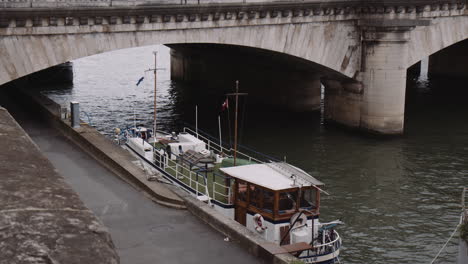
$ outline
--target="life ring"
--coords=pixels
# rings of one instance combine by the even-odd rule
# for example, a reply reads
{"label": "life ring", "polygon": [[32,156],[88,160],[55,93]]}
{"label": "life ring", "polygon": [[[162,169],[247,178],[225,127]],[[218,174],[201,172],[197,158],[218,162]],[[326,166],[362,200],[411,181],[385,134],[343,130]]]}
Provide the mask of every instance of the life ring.
{"label": "life ring", "polygon": [[257,232],[262,233],[268,228],[265,225],[263,217],[259,214],[258,213],[254,215],[253,218],[255,229]]}

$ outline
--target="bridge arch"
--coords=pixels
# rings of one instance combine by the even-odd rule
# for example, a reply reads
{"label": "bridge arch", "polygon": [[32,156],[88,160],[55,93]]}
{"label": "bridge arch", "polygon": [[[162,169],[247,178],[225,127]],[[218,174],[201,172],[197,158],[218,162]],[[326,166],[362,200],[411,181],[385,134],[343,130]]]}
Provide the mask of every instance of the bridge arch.
{"label": "bridge arch", "polygon": [[166,30],[162,27],[142,28],[130,31],[116,26],[111,31],[108,27],[100,26],[98,30],[91,27],[81,30],[80,26],[71,30],[65,27],[63,32],[58,28],[50,27],[34,28],[35,32],[5,36],[0,39],[0,85],[40,70],[72,60],[114,50],[151,45],[170,43],[174,44],[187,43],[208,43],[234,45],[258,48],[286,54],[309,60],[341,73],[346,76],[351,77],[355,74],[359,58],[358,53],[358,35],[349,37],[350,27],[354,27],[354,23],[348,22],[338,23],[306,24],[285,24],[265,26],[238,26],[210,28],[198,28],[188,29],[182,26],[176,29]]}
{"label": "bridge arch", "polygon": [[196,43],[207,43],[233,45],[263,49],[290,55],[313,62],[346,76],[348,80],[344,82],[332,79],[325,83],[325,89],[336,98],[328,101],[333,111],[325,111],[327,119],[361,129],[383,134],[402,134],[404,126],[404,112],[406,69],[422,59],[464,39],[468,36],[468,28],[466,2],[461,0],[423,1],[416,3],[399,0],[388,3],[364,3],[358,0],[325,3],[313,1],[294,3],[256,3],[229,5],[192,5],[182,8],[178,6],[144,5],[97,8],[93,3],[87,8],[58,7],[54,5],[38,8],[32,5],[27,8],[6,8],[1,11],[0,36],[0,85],[26,75],[70,60],[119,49],[169,43],[181,44]]}
{"label": "bridge arch", "polygon": [[411,31],[410,34],[409,48],[407,66],[408,67],[429,56],[436,53],[441,50],[460,42],[468,38],[468,16],[455,16],[451,17],[445,17],[434,20],[430,26],[418,27]]}

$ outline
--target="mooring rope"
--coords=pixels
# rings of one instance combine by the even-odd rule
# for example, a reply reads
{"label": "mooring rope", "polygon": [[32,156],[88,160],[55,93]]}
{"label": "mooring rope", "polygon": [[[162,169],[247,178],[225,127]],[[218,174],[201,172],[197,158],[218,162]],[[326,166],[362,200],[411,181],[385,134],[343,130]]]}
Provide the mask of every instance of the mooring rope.
{"label": "mooring rope", "polygon": [[440,250],[436,256],[431,262],[431,264],[433,264],[437,259],[441,253],[445,248],[448,244],[449,242],[453,237],[458,229],[460,225],[461,224],[458,224],[452,234],[441,249]]}

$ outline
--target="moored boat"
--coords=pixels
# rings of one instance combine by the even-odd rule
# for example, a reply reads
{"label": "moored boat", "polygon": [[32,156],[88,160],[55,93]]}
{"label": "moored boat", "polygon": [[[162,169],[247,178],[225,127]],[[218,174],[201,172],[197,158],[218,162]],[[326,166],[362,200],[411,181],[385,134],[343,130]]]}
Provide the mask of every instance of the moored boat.
{"label": "moored boat", "polygon": [[237,151],[236,165],[234,165],[233,149],[221,146],[204,135],[186,127],[180,134],[157,132],[154,137],[152,130],[139,126],[123,130],[120,139],[121,144],[148,165],[157,170],[164,178],[180,187],[198,199],[212,205],[216,210],[259,234],[267,240],[283,246],[287,251],[295,254],[306,263],[332,263],[338,260],[342,240],[335,228],[340,222],[321,223],[319,219],[320,213],[320,200],[323,183],[304,171],[288,163],[262,158],[256,152],[256,157]]}
{"label": "moored boat", "polygon": [[[156,110],[153,129],[136,125],[117,131],[118,142],[166,179],[191,194],[199,200],[207,203],[226,217],[233,219],[269,241],[280,245],[284,250],[296,256],[306,263],[338,263],[342,240],[335,227],[342,222],[338,220],[328,223],[319,222],[321,193],[326,193],[321,182],[303,170],[283,161],[279,161],[255,151],[239,151],[236,137],[234,147],[228,147],[220,140],[216,142],[212,137],[196,129],[185,128],[179,133],[169,133],[156,130]],[[236,97],[236,114],[237,112],[237,99],[240,94],[236,85],[236,93],[230,94]],[[237,117],[234,131],[237,135]]]}

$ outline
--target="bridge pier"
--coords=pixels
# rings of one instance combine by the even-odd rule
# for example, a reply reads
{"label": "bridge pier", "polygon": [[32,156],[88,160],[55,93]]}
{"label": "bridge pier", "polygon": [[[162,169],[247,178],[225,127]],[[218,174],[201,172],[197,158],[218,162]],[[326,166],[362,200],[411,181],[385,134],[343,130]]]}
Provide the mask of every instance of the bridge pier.
{"label": "bridge pier", "polygon": [[383,24],[383,26],[376,26],[364,27],[363,42],[363,59],[361,69],[361,76],[364,89],[362,96],[361,119],[360,123],[361,129],[367,130],[376,133],[390,135],[403,133],[404,123],[405,98],[407,73],[406,60],[408,53],[409,30],[412,29],[410,25],[401,25],[397,27]]}
{"label": "bridge pier", "polygon": [[357,82],[356,83],[344,82],[336,80],[322,80],[325,87],[324,118],[326,122],[339,124],[354,128],[360,128],[362,95],[362,84]]}
{"label": "bridge pier", "polygon": [[362,37],[362,53],[361,70],[356,77],[356,83],[333,80],[325,80],[325,120],[345,125],[354,128],[378,134],[391,135],[403,134],[404,122],[405,98],[407,73],[406,62],[408,54],[409,33],[414,27],[417,22],[411,21],[403,21],[398,23],[381,21],[361,21]]}

